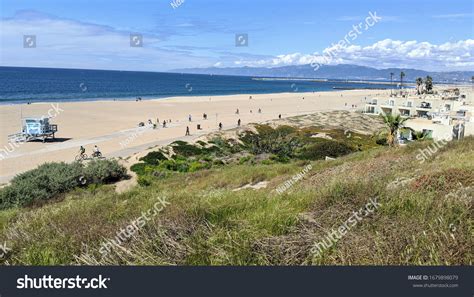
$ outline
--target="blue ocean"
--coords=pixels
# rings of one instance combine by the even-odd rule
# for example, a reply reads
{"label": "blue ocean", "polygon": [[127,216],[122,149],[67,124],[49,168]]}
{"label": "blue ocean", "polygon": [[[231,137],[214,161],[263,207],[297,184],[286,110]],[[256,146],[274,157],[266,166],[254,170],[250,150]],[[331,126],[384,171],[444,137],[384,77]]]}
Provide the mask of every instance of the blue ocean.
{"label": "blue ocean", "polygon": [[390,84],[349,83],[342,80],[320,81],[281,79],[266,79],[238,76],[227,76],[148,72],[95,70],[9,67],[0,67],[0,104],[36,102],[73,101],[111,100],[134,100],[138,97],[143,99],[179,96],[203,96],[241,94],[257,94],[291,92],[311,92],[347,89],[370,88],[377,88],[381,89],[390,88]]}

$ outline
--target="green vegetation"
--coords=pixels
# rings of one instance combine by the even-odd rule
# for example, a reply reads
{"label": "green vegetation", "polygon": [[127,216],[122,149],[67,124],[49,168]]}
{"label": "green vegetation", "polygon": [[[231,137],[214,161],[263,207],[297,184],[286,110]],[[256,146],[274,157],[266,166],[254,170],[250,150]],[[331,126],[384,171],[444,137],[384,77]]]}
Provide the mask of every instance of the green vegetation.
{"label": "green vegetation", "polygon": [[[177,141],[165,148],[152,152],[139,160],[142,162],[132,165],[131,170],[138,174],[142,185],[148,185],[151,179],[171,176],[173,172],[191,172],[218,167],[227,164],[259,163],[263,164],[284,163],[293,159],[314,160],[323,159],[327,156],[332,157],[340,157],[355,151],[367,149],[377,146],[373,137],[352,132],[348,137],[343,129],[324,129],[317,127],[309,127],[300,129],[289,126],[281,126],[274,128],[268,125],[255,125],[255,131],[247,131],[239,135],[238,140],[216,137],[207,142],[199,141],[194,145],[183,141]],[[325,137],[312,137],[322,133]]]}
{"label": "green vegetation", "polygon": [[[423,79],[420,77],[419,76],[416,80],[417,94],[420,95],[424,93],[431,94],[433,93],[433,80],[431,76],[426,76],[425,80],[423,83]],[[422,88],[423,84],[424,83],[424,91]]]}
{"label": "green vegetation", "polygon": [[433,93],[433,81],[431,76],[427,76],[425,80],[426,92],[429,94]]}
{"label": "green vegetation", "polygon": [[381,115],[383,119],[383,120],[387,127],[387,142],[389,146],[394,146],[397,135],[397,133],[400,129],[404,127],[404,123],[409,119],[407,118],[402,118],[400,114],[395,116],[391,114],[383,114]]}
{"label": "green vegetation", "polygon": [[91,184],[100,184],[111,183],[120,180],[126,176],[126,169],[115,161],[107,160],[94,160],[85,165],[77,162],[70,164],[64,163],[46,163],[33,170],[20,174],[13,178],[10,185],[0,190],[0,209],[4,209],[21,206],[27,206],[36,203],[40,203],[55,198],[75,188]]}
{"label": "green vegetation", "polygon": [[418,94],[419,96],[422,92],[422,88],[421,90],[423,83],[423,79],[420,77],[419,76],[416,80],[417,95]]}
{"label": "green vegetation", "polygon": [[[474,157],[474,138],[470,137],[458,142],[451,142],[438,151],[436,155],[421,164],[415,159],[420,150],[430,145],[430,141],[416,142],[397,149],[376,145],[373,137],[359,139],[355,133],[348,139],[342,131],[325,130],[334,140],[307,136],[322,132],[318,127],[292,131],[268,131],[270,136],[284,143],[298,139],[298,145],[292,153],[297,157],[316,145],[325,146],[334,142],[353,148],[355,152],[332,161],[317,160],[322,154],[308,157],[311,161],[294,158],[284,161],[262,162],[257,154],[243,154],[248,148],[272,151],[275,156],[282,151],[278,146],[250,141],[237,144],[221,139],[195,144],[200,152],[184,143],[173,144],[181,154],[171,156],[164,150],[165,160],[155,153],[135,168],[143,169],[142,184],[125,193],[117,194],[111,184],[98,187],[77,187],[60,201],[33,208],[13,208],[0,211],[0,242],[5,242],[12,250],[0,260],[5,264],[57,265],[61,264],[186,265],[455,265],[473,265],[472,208]],[[105,239],[115,237],[117,232],[152,207],[157,197],[165,197],[170,204],[119,248],[114,248],[106,259],[98,251]],[[334,245],[317,256],[310,254],[311,247],[375,196],[381,205],[372,215],[364,218]],[[63,177],[53,184],[64,185],[59,192],[74,185],[73,179],[82,169],[77,167],[63,168],[56,164]],[[303,179],[281,195],[274,190],[303,169],[309,162],[313,166]],[[205,159],[211,155],[226,161],[224,152],[230,152],[231,160],[223,167]],[[245,185],[252,185],[263,181],[267,181],[267,188],[235,190]],[[186,154],[194,153],[183,160],[181,146],[186,147]],[[203,171],[199,164],[210,164],[210,168]],[[28,173],[37,184],[36,174]]]}

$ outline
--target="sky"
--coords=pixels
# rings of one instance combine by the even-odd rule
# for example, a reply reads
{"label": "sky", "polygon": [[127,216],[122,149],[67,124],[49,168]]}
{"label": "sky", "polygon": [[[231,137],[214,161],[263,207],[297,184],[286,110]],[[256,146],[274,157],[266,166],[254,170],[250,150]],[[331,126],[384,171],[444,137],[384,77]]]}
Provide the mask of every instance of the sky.
{"label": "sky", "polygon": [[[174,69],[202,67],[272,67],[308,64],[354,64],[382,68],[396,67],[421,69],[431,71],[474,70],[474,0],[393,1],[369,0],[352,1],[340,0],[323,1],[309,0],[176,0],[0,0],[0,66],[11,66],[152,71],[166,71]],[[236,45],[236,35],[248,36],[245,42]],[[132,36],[142,37],[137,46],[130,46]]]}

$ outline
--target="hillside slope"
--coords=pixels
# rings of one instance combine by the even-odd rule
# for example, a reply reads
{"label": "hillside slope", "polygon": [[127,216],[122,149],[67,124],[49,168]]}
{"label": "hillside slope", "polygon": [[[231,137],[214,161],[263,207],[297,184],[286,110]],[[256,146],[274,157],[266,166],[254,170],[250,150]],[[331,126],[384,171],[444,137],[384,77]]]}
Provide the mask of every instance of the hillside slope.
{"label": "hillside slope", "polygon": [[[434,144],[430,142],[415,143],[403,148],[393,149],[381,147],[351,154],[333,161],[292,161],[288,163],[230,165],[195,172],[179,173],[164,177],[157,177],[148,184],[121,194],[115,193],[113,185],[97,186],[74,190],[60,201],[35,208],[0,210],[0,242],[5,242],[11,251],[0,260],[7,265],[107,264],[144,265],[456,265],[473,263],[473,238],[472,211],[474,176],[474,138],[470,137],[462,141],[447,144],[422,164],[416,159],[420,149]],[[359,209],[374,199],[379,205],[373,212],[360,220],[329,247],[316,252],[315,245],[328,237],[327,233],[339,228]],[[153,208],[161,198],[161,206],[157,212],[123,241],[117,242],[105,253],[103,244],[115,238],[119,232]],[[295,180],[289,188],[281,194],[275,190],[290,179]]]}

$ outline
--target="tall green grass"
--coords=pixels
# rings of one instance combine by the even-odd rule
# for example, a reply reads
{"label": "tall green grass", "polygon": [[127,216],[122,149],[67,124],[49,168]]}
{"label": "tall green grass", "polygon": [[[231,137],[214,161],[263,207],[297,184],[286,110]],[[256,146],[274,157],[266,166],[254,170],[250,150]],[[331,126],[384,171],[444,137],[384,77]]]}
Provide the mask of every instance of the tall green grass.
{"label": "tall green grass", "polygon": [[[451,143],[421,165],[417,160],[418,149],[427,146],[429,142],[418,143],[404,148],[392,148],[383,147],[351,154],[333,161],[311,161],[313,169],[282,195],[274,191],[279,185],[301,171],[307,163],[302,161],[272,164],[234,164],[195,172],[177,173],[169,176],[152,178],[146,186],[138,186],[122,194],[116,194],[112,185],[77,189],[67,194],[62,201],[25,209],[16,208],[0,211],[0,242],[5,241],[13,250],[0,261],[10,265],[106,264],[143,265],[408,265],[472,265],[473,259],[472,248],[473,244],[472,205],[474,178],[474,139],[470,137],[462,141]],[[99,249],[102,242],[115,236],[118,231],[151,207],[158,196],[166,197],[170,204],[121,246],[114,248],[106,258],[101,257]],[[324,237],[331,229],[339,227],[350,215],[374,197],[383,205],[372,214],[363,219],[332,247],[315,256],[310,251],[312,246]],[[252,185],[262,181],[268,182],[267,188],[233,191],[245,185]]]}

